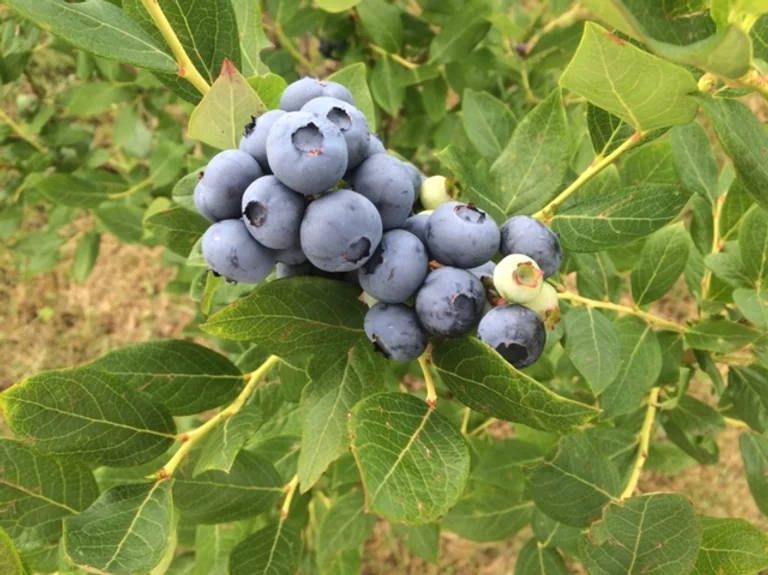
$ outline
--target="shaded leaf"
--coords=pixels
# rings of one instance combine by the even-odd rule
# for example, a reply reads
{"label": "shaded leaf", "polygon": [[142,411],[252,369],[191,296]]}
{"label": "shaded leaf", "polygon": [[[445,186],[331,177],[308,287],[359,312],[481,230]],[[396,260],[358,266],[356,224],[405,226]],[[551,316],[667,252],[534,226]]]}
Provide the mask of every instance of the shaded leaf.
{"label": "shaded leaf", "polygon": [[671,289],[684,271],[688,261],[689,249],[688,237],[684,227],[682,223],[663,228],[650,237],[644,247],[640,259],[633,269],[631,277],[631,285],[633,298],[638,306],[643,306],[659,299]]}
{"label": "shaded leaf", "polygon": [[718,193],[718,171],[709,138],[703,126],[697,122],[692,122],[686,125],[675,127],[670,133],[671,148],[675,167],[684,187],[695,191],[708,200],[716,198]]}
{"label": "shaded leaf", "polygon": [[[461,100],[462,110],[462,123],[468,138],[479,152],[491,161],[497,158],[506,147],[516,123],[515,119],[507,105],[486,92],[476,92],[470,89],[466,89]],[[440,104],[444,109],[444,103]]]}
{"label": "shaded leaf", "polygon": [[362,491],[351,491],[334,502],[325,514],[319,526],[317,537],[317,548],[322,555],[329,555],[341,551],[358,548],[366,541],[371,534],[377,517],[368,514],[364,509],[364,497]]}
{"label": "shaded leaf", "polygon": [[281,521],[267,526],[255,532],[238,544],[231,554],[229,564],[229,575],[252,575],[256,574],[283,575],[293,575],[299,566],[302,546],[301,534],[290,525]]}
{"label": "shaded leaf", "polygon": [[728,353],[736,351],[758,339],[759,333],[747,326],[728,320],[715,318],[701,321],[689,326],[685,333],[685,341],[692,348],[710,351],[718,353]]}
{"label": "shaded leaf", "polygon": [[750,431],[740,435],[739,444],[748,485],[757,506],[764,515],[768,516],[768,440],[763,436]]}
{"label": "shaded leaf", "polygon": [[429,47],[430,63],[444,64],[464,58],[486,35],[492,26],[488,18],[492,10],[491,3],[484,0],[470,0],[463,3],[461,9],[451,16],[441,27],[440,31],[433,39]]}
{"label": "shaded leaf", "polygon": [[366,78],[367,73],[365,64],[358,62],[345,67],[338,70],[329,76],[328,80],[340,83],[348,89],[354,98],[355,105],[365,116],[371,130],[374,131],[376,126],[376,117],[373,100]]}
{"label": "shaded leaf", "polygon": [[702,516],[699,517],[702,532],[701,547],[692,575],[717,575],[724,573],[731,575],[750,575],[768,567],[768,537],[759,529],[742,519],[737,519]]}
{"label": "shaded leaf", "polygon": [[207,471],[217,470],[229,473],[239,452],[258,430],[263,420],[261,408],[257,405],[249,404],[240,409],[235,415],[226,418],[215,427],[209,431],[205,439],[193,473],[196,476]]}
{"label": "shaded leaf", "polygon": [[180,206],[171,205],[165,198],[160,198],[154,201],[145,213],[143,221],[144,227],[150,232],[165,246],[173,252],[184,257],[188,256],[193,246],[206,230],[210,224],[205,218]]}
{"label": "shaded leaf", "polygon": [[535,539],[531,539],[521,550],[516,561],[514,575],[568,575],[569,572],[560,554],[554,549],[542,548]]}
{"label": "shaded leaf", "polygon": [[437,563],[439,555],[439,536],[440,530],[438,524],[430,524],[418,526],[410,526],[399,524],[396,524],[391,527],[395,534],[404,544],[409,552],[429,563]]}
{"label": "shaded leaf", "polygon": [[533,514],[534,507],[532,501],[526,501],[511,496],[508,491],[495,487],[484,487],[479,489],[475,489],[465,496],[461,498],[458,502],[441,521],[441,527],[455,533],[464,539],[480,542],[501,541],[511,536],[529,523]]}
{"label": "shaded leaf", "polygon": [[581,307],[569,310],[563,318],[566,336],[565,350],[571,360],[596,394],[601,393],[614,381],[621,365],[620,342],[612,323],[599,311],[591,307]]}

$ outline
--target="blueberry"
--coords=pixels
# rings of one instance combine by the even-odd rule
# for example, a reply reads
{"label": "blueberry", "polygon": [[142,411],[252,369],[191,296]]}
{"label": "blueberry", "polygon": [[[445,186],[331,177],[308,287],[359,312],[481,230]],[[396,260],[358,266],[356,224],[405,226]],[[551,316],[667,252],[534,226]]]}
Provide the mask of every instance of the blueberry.
{"label": "blueberry", "polygon": [[278,262],[290,265],[297,265],[308,261],[306,256],[303,251],[299,242],[294,245],[276,252],[276,258]]}
{"label": "blueberry", "polygon": [[241,219],[228,219],[213,224],[207,229],[202,238],[202,253],[212,271],[231,281],[246,283],[257,283],[265,279],[271,272],[275,263],[275,252],[263,246],[253,239],[246,229]]}
{"label": "blueberry", "polygon": [[381,219],[374,205],[364,197],[349,190],[337,190],[312,201],[307,208],[300,229],[301,246],[309,261],[322,270],[336,272],[356,270],[366,263],[374,253],[382,237],[382,226]]}
{"label": "blueberry", "polygon": [[541,291],[535,299],[525,304],[528,308],[537,313],[544,323],[546,328],[550,331],[559,322],[561,317],[558,297],[556,289],[550,284],[545,282],[542,287]]}
{"label": "blueberry", "polygon": [[420,357],[426,349],[428,340],[427,335],[418,320],[416,313],[410,307],[400,304],[392,304],[378,303],[367,311],[364,321],[364,329],[367,336],[374,345],[385,357],[399,361],[411,361]]}
{"label": "blueberry", "polygon": [[489,261],[481,265],[467,270],[481,280],[481,281],[485,279],[493,279],[495,269],[496,265],[493,261]]}
{"label": "blueberry", "polygon": [[446,177],[437,175],[439,176],[432,176],[424,180],[419,189],[419,197],[421,205],[426,209],[434,210],[443,204],[451,201],[454,199],[450,193],[451,187]]}
{"label": "blueberry", "polygon": [[430,214],[426,213],[419,213],[419,214],[411,216],[404,222],[402,229],[410,232],[416,236],[426,247],[426,225]]}
{"label": "blueberry", "polygon": [[503,255],[512,254],[523,254],[528,256],[536,262],[544,273],[545,278],[552,276],[560,268],[562,261],[562,252],[557,235],[545,225],[530,216],[515,216],[506,221],[501,227],[501,239],[500,250]]}
{"label": "blueberry", "polygon": [[535,261],[526,255],[518,254],[511,254],[504,257],[495,268],[493,279],[496,290],[507,302],[525,304],[534,300],[541,293],[543,282],[543,274]]}
{"label": "blueberry", "polygon": [[363,113],[347,102],[333,98],[321,97],[310,101],[302,107],[301,111],[314,114],[325,118],[332,122],[341,130],[346,142],[348,154],[348,169],[355,169],[367,156],[368,143],[370,136],[368,123]]}
{"label": "blueberry", "polygon": [[211,221],[217,221],[241,217],[241,200],[244,192],[249,185],[263,175],[261,168],[257,161],[247,153],[237,150],[226,150],[213,157],[206,167],[200,180],[194,189],[194,203],[199,213]]}
{"label": "blueberry", "polygon": [[309,262],[293,265],[278,262],[276,266],[276,278],[280,279],[297,276],[309,276],[314,275],[315,268]]}
{"label": "blueberry", "polygon": [[299,241],[299,230],[307,202],[304,197],[283,185],[275,176],[264,176],[253,183],[246,189],[242,201],[242,217],[250,234],[264,246],[278,250],[289,248],[296,245]]}
{"label": "blueberry", "polygon": [[455,202],[449,202],[443,204],[434,210],[427,223],[427,242],[429,251],[433,258],[445,265],[463,268],[473,268],[490,260],[498,252],[500,237],[499,227],[490,216],[472,205]]}
{"label": "blueberry", "polygon": [[353,98],[350,92],[343,86],[337,83],[330,81],[323,81],[310,77],[306,77],[292,83],[285,88],[281,96],[279,104],[279,109],[289,112],[299,111],[306,103],[313,99],[326,96],[336,98],[354,105]]}
{"label": "blueberry", "polygon": [[478,327],[478,338],[496,350],[504,359],[515,367],[520,369],[531,365],[537,361],[542,354],[546,341],[546,332],[544,324],[538,315],[531,310],[519,305],[505,305],[494,308],[482,318]]}
{"label": "blueberry", "polygon": [[481,281],[468,271],[450,267],[441,267],[430,273],[416,297],[416,312],[421,323],[430,334],[446,337],[456,337],[468,332],[481,316],[485,299],[485,292]]}
{"label": "blueberry", "polygon": [[376,207],[381,215],[384,230],[388,230],[401,227],[408,217],[412,207],[414,195],[413,186],[410,175],[402,162],[396,158],[387,154],[376,154],[366,159],[352,174],[351,183],[354,190],[369,199]]}
{"label": "blueberry", "polygon": [[374,134],[370,134],[366,152],[366,158],[378,154],[386,154],[386,149],[380,139]]}
{"label": "blueberry", "polygon": [[402,162],[410,176],[414,191],[414,202],[419,199],[419,193],[423,182],[427,179],[425,175],[415,166],[408,162],[404,161]]}
{"label": "blueberry", "polygon": [[390,230],[383,234],[381,242],[371,258],[358,271],[360,286],[372,297],[384,303],[401,303],[409,299],[423,283],[428,271],[428,257],[421,241],[413,234],[404,230]]}
{"label": "blueberry", "polygon": [[269,167],[266,149],[267,138],[272,125],[287,112],[280,110],[271,110],[252,120],[245,128],[244,134],[240,141],[239,146],[240,150],[249,154],[256,159],[264,170],[271,169]]}
{"label": "blueberry", "polygon": [[347,168],[347,151],[345,139],[338,127],[327,119],[303,112],[292,112],[284,115],[275,122],[270,131],[267,140],[267,154],[270,167],[277,178],[288,187],[305,195],[315,195],[332,188],[343,176]]}

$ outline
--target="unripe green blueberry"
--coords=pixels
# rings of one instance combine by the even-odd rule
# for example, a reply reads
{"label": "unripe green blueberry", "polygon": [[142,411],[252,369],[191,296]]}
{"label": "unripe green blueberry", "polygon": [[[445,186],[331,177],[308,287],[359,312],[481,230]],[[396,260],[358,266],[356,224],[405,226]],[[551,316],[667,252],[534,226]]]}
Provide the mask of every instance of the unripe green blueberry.
{"label": "unripe green blueberry", "polygon": [[433,210],[443,204],[456,199],[449,193],[451,188],[447,179],[443,176],[438,175],[427,178],[421,185],[419,198],[422,205],[426,210]]}
{"label": "unripe green blueberry", "polygon": [[493,276],[495,288],[504,300],[511,303],[526,304],[534,300],[541,293],[543,282],[543,273],[534,260],[527,256],[520,254],[510,254],[503,259],[497,265]]}
{"label": "unripe green blueberry", "polygon": [[546,328],[549,330],[553,329],[559,322],[561,317],[559,303],[556,290],[551,284],[544,282],[538,296],[534,299],[526,304],[526,307],[536,312],[543,320]]}

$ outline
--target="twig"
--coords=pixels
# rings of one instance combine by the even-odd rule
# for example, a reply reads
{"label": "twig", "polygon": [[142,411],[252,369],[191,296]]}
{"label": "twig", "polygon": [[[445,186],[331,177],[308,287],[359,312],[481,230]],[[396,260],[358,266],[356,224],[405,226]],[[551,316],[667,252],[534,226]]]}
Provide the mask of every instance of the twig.
{"label": "twig", "polygon": [[557,294],[559,299],[596,308],[611,310],[636,316],[648,322],[648,323],[680,333],[684,333],[686,330],[685,326],[667,320],[636,308],[608,302],[586,298],[572,292],[566,292]]}
{"label": "twig", "polygon": [[594,177],[611,164],[623,154],[634,146],[641,140],[644,134],[638,129],[630,138],[625,141],[612,152],[606,156],[597,156],[591,165],[582,172],[576,180],[572,183],[559,195],[546,206],[532,216],[542,221],[547,221],[551,219],[555,210],[575,192]]}
{"label": "twig", "polygon": [[749,425],[744,422],[743,421],[728,417],[724,417],[725,424],[730,427],[737,429],[749,429]]}
{"label": "twig", "polygon": [[39,142],[35,136],[27,134],[26,131],[1,109],[0,110],[0,120],[8,124],[12,131],[21,139],[25,141],[41,153],[45,153],[49,150]]}
{"label": "twig", "polygon": [[179,65],[178,75],[187,80],[203,95],[207,94],[211,87],[197,69],[185,50],[159,4],[158,0],[142,0],[142,3],[170,48]]}
{"label": "twig", "polygon": [[495,418],[491,417],[475,428],[469,433],[469,437],[474,437],[478,436],[490,426],[498,420]]}
{"label": "twig", "polygon": [[145,179],[139,182],[133,186],[121,192],[114,193],[107,196],[110,199],[118,199],[130,196],[131,195],[152,184],[153,180],[151,176],[150,176]]}
{"label": "twig", "polygon": [[429,367],[429,359],[428,350],[418,358],[418,362],[422,370],[427,392],[425,400],[429,407],[434,408],[437,402],[437,396],[432,376]]}
{"label": "twig", "polygon": [[373,44],[368,44],[371,50],[383,56],[392,58],[396,62],[402,66],[411,70],[419,68],[419,65],[409,61],[405,59],[399,55],[394,53],[390,53],[378,46]]}
{"label": "twig", "polygon": [[638,437],[639,441],[638,451],[629,481],[621,495],[621,501],[632,496],[637,486],[644,464],[648,457],[648,450],[657,408],[658,399],[660,391],[660,387],[656,387],[651,390],[649,395],[647,408],[643,424]]}
{"label": "twig", "polygon": [[[713,239],[711,249],[711,253],[715,254],[720,251],[720,221],[722,209],[725,199],[725,195],[718,197],[715,201],[713,207]],[[707,267],[701,285],[701,301],[705,300],[707,296],[710,287],[712,275],[712,271]]]}
{"label": "twig", "polygon": [[280,25],[275,25],[272,29],[279,43],[297,63],[306,68],[313,77],[316,74],[315,67],[298,49],[291,40],[285,33]]}
{"label": "twig", "polygon": [[460,430],[461,430],[462,435],[466,436],[468,431],[468,427],[469,419],[471,415],[471,410],[469,407],[465,407],[463,410],[461,426]]}
{"label": "twig", "polygon": [[282,523],[288,516],[293,497],[297,489],[299,481],[298,475],[294,475],[288,484],[284,488],[286,495],[280,511],[280,522]]}
{"label": "twig", "polygon": [[279,361],[279,357],[272,355],[261,366],[251,373],[247,383],[235,400],[227,407],[200,426],[190,432],[181,435],[176,439],[183,443],[168,462],[158,471],[153,475],[156,480],[168,479],[174,472],[187,454],[220,422],[225,419],[233,416],[240,411],[253,391],[271,368]]}
{"label": "twig", "polygon": [[543,35],[558,28],[565,28],[570,26],[580,20],[585,20],[588,16],[587,10],[576,4],[568,10],[549,22],[538,32],[533,35],[528,41],[525,46],[525,51],[526,55],[530,53]]}

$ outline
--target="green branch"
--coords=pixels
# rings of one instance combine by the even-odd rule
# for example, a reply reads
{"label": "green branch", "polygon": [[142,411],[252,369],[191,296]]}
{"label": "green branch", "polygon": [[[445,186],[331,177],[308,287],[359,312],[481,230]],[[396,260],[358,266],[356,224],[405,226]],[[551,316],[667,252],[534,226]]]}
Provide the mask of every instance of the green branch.
{"label": "green branch", "polygon": [[42,153],[45,153],[49,150],[38,141],[36,137],[26,133],[26,131],[9,116],[4,111],[0,109],[0,120],[7,123],[16,136],[23,140]]}
{"label": "green branch", "polygon": [[655,419],[660,388],[656,387],[650,391],[645,417],[638,437],[639,441],[638,451],[629,480],[621,496],[622,501],[632,496],[637,486],[644,464],[648,457],[648,452],[653,426]]}
{"label": "green branch", "polygon": [[422,370],[423,375],[427,392],[425,400],[429,407],[434,407],[438,401],[433,379],[429,367],[429,352],[425,351],[418,359],[418,362]]}

